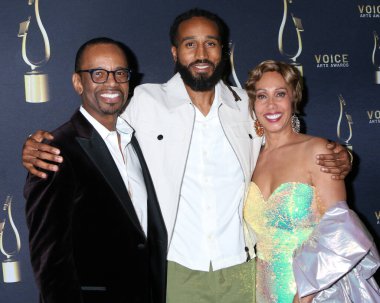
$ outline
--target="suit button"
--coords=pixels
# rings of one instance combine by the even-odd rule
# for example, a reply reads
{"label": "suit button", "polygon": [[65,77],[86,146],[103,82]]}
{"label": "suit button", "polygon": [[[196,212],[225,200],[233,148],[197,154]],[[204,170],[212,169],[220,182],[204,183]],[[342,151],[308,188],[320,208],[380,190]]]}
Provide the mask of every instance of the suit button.
{"label": "suit button", "polygon": [[145,244],[141,243],[137,245],[137,247],[140,251],[141,250],[145,248]]}
{"label": "suit button", "polygon": [[249,138],[252,139],[252,135],[250,134],[249,133]]}
{"label": "suit button", "polygon": [[163,135],[161,134],[157,136],[158,141],[159,140],[162,140],[163,139]]}

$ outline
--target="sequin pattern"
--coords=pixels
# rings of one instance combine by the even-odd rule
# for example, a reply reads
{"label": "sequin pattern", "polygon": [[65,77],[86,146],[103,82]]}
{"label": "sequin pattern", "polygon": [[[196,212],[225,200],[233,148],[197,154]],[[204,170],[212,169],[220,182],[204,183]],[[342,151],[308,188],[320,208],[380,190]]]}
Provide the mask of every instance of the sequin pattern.
{"label": "sequin pattern", "polygon": [[244,216],[246,220],[253,228],[257,236],[257,244],[256,246],[257,254],[256,294],[258,303],[273,303],[271,302],[292,303],[296,291],[296,287],[292,270],[292,259],[293,251],[298,247],[307,239],[317,223],[317,216],[314,214],[312,206],[316,204],[316,197],[315,188],[307,184],[296,182],[288,182],[282,184],[265,200],[260,190],[255,183],[251,183],[250,190],[244,208]]}

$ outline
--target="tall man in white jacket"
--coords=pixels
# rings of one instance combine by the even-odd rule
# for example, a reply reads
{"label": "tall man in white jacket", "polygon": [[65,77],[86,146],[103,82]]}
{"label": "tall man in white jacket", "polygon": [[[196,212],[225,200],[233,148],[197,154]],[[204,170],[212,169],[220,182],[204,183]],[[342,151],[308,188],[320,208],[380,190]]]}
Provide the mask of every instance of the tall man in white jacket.
{"label": "tall man in white jacket", "polygon": [[247,96],[244,90],[228,87],[221,81],[226,59],[222,54],[225,29],[223,22],[215,15],[206,11],[193,9],[177,17],[171,28],[172,53],[178,73],[165,84],[145,84],[136,88],[134,96],[123,115],[133,126],[152,175],[169,236],[168,271],[168,288],[167,303],[208,302],[226,302],[231,303],[254,302],[254,279],[253,262],[246,262],[249,256],[254,257],[253,247],[249,251],[246,247],[243,230],[242,209],[245,193],[251,179],[252,173],[260,147],[261,139],[256,135],[248,109]]}
{"label": "tall man in white jacket", "polygon": [[[226,44],[226,27],[219,17],[207,11],[192,8],[175,19],[170,31],[173,57],[178,73],[165,84],[145,84],[136,88],[134,95],[123,116],[133,126],[151,174],[167,229],[169,242],[167,303],[249,303],[254,302],[254,263],[250,259],[255,257],[251,238],[244,236],[243,228],[242,207],[261,144],[261,138],[257,137],[248,108],[248,99],[244,90],[227,86],[221,80],[227,58],[223,48]],[[45,159],[57,162],[62,161],[58,150],[41,143],[42,137],[51,138],[47,132],[39,132],[27,140],[23,152],[23,164],[31,172],[44,178],[44,172],[36,170],[36,166],[51,170],[57,170],[58,166],[46,163]],[[326,170],[343,177],[349,172],[348,157],[344,151],[333,156],[324,155],[324,159],[341,159],[330,165],[343,165],[339,168]]]}

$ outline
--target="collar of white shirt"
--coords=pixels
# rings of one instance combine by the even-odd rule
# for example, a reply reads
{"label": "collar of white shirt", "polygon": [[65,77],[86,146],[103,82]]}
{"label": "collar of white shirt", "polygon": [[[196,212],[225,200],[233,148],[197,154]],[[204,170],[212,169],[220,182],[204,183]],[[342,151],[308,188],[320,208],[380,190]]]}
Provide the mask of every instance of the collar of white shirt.
{"label": "collar of white shirt", "polygon": [[[124,150],[126,146],[130,143],[134,131],[133,129],[124,119],[119,116],[117,119],[116,127],[117,131],[121,136],[121,146]],[[79,110],[89,122],[92,125],[102,138],[104,140],[113,133],[116,131],[111,131],[109,130],[92,116],[81,106]]]}
{"label": "collar of white shirt", "polygon": [[218,107],[220,106],[221,102],[219,98],[219,87],[215,87],[215,92],[214,99],[209,112],[206,116],[203,115],[200,110],[196,107],[195,106],[196,112],[196,121],[199,122],[206,122],[218,116]]}

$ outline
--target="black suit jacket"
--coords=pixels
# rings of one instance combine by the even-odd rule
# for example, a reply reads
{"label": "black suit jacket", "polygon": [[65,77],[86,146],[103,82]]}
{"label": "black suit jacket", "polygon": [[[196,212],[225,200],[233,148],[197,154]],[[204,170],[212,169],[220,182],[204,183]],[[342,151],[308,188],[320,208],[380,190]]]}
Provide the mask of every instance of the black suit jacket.
{"label": "black suit jacket", "polygon": [[148,196],[148,236],[144,234],[121,176],[105,143],[89,122],[78,110],[70,120],[53,132],[54,140],[50,143],[60,149],[64,160],[57,173],[48,172],[48,178],[44,180],[28,174],[24,192],[27,201],[26,206],[27,223],[30,231],[29,238],[31,260],[42,302],[47,303],[81,303],[86,302],[117,303],[121,302],[164,303],[166,290],[166,269],[167,235],[152,181],[137,140],[133,137],[131,142],[140,160]]}

